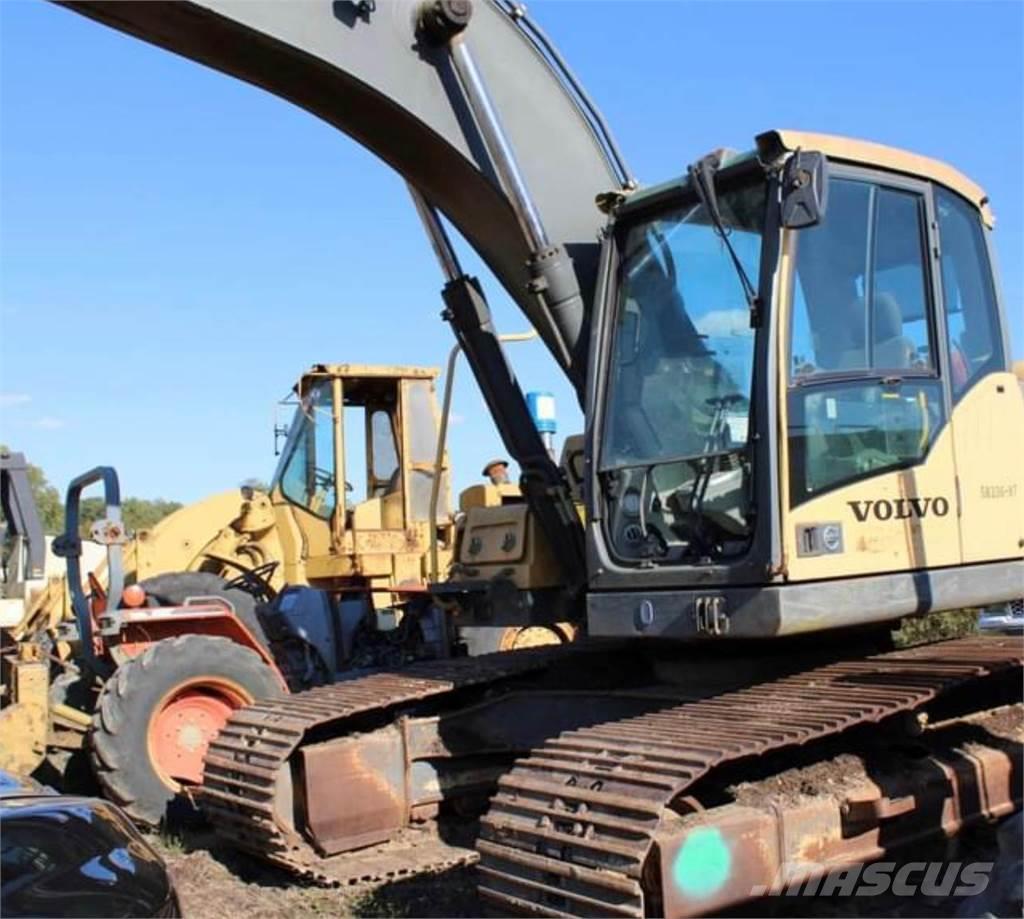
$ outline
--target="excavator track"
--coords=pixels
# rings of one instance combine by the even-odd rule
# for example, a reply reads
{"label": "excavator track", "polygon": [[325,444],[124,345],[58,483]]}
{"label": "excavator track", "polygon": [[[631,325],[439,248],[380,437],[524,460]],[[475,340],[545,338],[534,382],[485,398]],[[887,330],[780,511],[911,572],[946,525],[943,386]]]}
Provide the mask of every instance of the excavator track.
{"label": "excavator track", "polygon": [[656,830],[692,785],[712,771],[741,759],[806,743],[917,708],[965,682],[1021,667],[1024,651],[1021,640],[970,637],[823,666],[713,697],[626,719],[566,732],[534,749],[501,778],[477,841],[480,896],[502,915],[643,917],[647,906],[661,901],[657,873],[649,871]]}
{"label": "excavator track", "polygon": [[198,794],[203,808],[217,832],[226,842],[318,884],[347,885],[391,880],[424,872],[442,870],[476,860],[472,849],[449,845],[430,832],[411,827],[385,843],[324,859],[291,824],[291,802],[284,790],[289,784],[289,760],[311,730],[328,731],[337,737],[351,730],[349,722],[440,697],[457,690],[490,684],[546,668],[571,650],[563,646],[535,648],[464,658],[416,663],[398,672],[380,672],[272,700],[263,700],[236,712],[210,745],[205,759],[204,782]]}

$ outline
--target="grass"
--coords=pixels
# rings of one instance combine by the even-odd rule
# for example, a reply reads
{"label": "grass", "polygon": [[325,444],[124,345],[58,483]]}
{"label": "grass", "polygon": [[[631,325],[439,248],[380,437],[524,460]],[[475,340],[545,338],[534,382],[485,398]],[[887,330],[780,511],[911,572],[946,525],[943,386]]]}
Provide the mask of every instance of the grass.
{"label": "grass", "polygon": [[176,828],[172,828],[165,825],[160,828],[158,835],[161,846],[166,853],[174,855],[182,855],[187,853],[191,848],[180,830]]}
{"label": "grass", "polygon": [[893,634],[895,644],[897,648],[904,648],[935,641],[954,638],[977,632],[978,611],[970,609],[934,613],[919,617],[906,618],[901,620],[899,628]]}

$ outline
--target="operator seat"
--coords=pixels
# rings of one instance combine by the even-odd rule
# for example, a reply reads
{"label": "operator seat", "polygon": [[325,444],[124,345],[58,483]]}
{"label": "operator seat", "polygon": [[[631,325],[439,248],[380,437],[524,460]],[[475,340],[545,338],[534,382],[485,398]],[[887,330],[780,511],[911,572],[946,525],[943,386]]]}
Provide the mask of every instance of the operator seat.
{"label": "operator seat", "polygon": [[874,367],[889,369],[911,368],[917,350],[912,342],[903,335],[903,321],[902,312],[898,302],[892,294],[885,292],[879,292],[874,299]]}
{"label": "operator seat", "polygon": [[864,369],[866,365],[865,315],[864,300],[855,296],[848,304],[844,312],[837,317],[833,330],[836,338],[836,344],[831,345],[834,356],[834,364],[825,369],[843,370]]}

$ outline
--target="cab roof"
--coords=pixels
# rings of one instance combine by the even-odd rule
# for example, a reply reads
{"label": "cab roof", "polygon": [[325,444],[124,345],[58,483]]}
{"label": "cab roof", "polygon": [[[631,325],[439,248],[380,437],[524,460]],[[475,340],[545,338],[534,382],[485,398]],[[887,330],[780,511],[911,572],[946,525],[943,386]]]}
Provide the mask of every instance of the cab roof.
{"label": "cab roof", "polygon": [[[719,151],[723,168],[736,166],[759,158],[767,162],[796,149],[820,152],[831,160],[896,172],[941,184],[970,201],[979,211],[985,225],[991,228],[995,221],[987,195],[981,187],[956,169],[941,161],[890,146],[834,135],[778,129],[759,134],[756,139],[757,150],[739,154],[724,150]],[[667,182],[645,188],[629,195],[622,207],[622,212],[644,207],[665,194],[676,194],[688,185],[688,177],[684,175]]]}
{"label": "cab roof", "polygon": [[344,363],[346,364],[314,364],[303,376],[321,376],[351,378],[373,378],[436,379],[440,372],[438,368],[397,365],[373,365]]}
{"label": "cab roof", "polygon": [[819,151],[832,160],[851,162],[859,165],[879,168],[918,177],[946,186],[971,202],[979,210],[986,225],[992,228],[994,221],[987,194],[979,185],[945,162],[897,148],[862,140],[834,135],[778,129],[757,136],[758,149],[763,151],[774,146],[781,152],[802,149]]}

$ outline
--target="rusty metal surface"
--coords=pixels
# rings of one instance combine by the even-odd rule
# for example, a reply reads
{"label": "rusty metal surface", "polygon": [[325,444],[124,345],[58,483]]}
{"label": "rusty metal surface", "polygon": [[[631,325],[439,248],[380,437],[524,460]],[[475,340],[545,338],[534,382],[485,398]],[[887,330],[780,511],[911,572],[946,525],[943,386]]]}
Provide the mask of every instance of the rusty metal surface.
{"label": "rusty metal surface", "polygon": [[[659,873],[652,869],[655,838],[672,802],[680,800],[690,785],[714,768],[742,758],[798,745],[919,707],[964,682],[1022,665],[1024,647],[1016,640],[971,637],[845,662],[834,663],[697,702],[670,707],[657,712],[569,732],[536,748],[499,780],[499,788],[483,821],[479,840],[481,896],[503,914],[559,916],[644,916],[647,907],[663,902]],[[879,807],[895,816],[899,803]]]}
{"label": "rusty metal surface", "polygon": [[331,855],[384,842],[393,837],[406,823],[408,810],[402,732],[396,724],[363,737],[347,738],[300,748],[302,787],[309,834],[320,854]]}
{"label": "rusty metal surface", "polygon": [[[967,825],[1004,816],[1020,805],[1024,706],[1016,705],[1010,717],[1016,728],[1007,738],[985,720],[952,724],[909,754],[893,751],[884,769],[851,769],[849,763],[836,764],[845,778],[835,779],[829,770],[822,770],[817,785],[809,774],[815,769],[793,770],[803,786],[799,792],[778,792],[773,782],[754,783],[743,797],[752,803],[732,803],[681,818],[664,820],[656,838],[658,863],[663,884],[663,915],[670,917],[710,914],[765,894],[776,894],[828,875],[834,869],[875,860],[936,833],[952,835]],[[984,744],[970,741],[979,735],[988,738]],[[976,734],[962,728],[983,727]]]}
{"label": "rusty metal surface", "polygon": [[[350,792],[340,789],[341,775],[328,770],[319,774],[319,783],[307,782],[308,787],[292,788],[292,767],[308,732],[316,729],[319,738],[345,736],[352,720],[441,696],[458,689],[482,685],[542,669],[573,651],[570,645],[414,664],[400,671],[381,672],[292,695],[283,699],[260,701],[235,713],[208,749],[200,800],[218,834],[232,845],[320,883],[357,883],[403,876],[425,870],[438,870],[476,859],[474,852],[445,844],[429,833],[409,830],[381,846],[325,859],[294,824],[293,808],[303,795],[310,796],[309,812],[315,814]],[[357,844],[350,839],[340,845],[365,845],[373,840],[372,826],[362,825]],[[336,825],[327,827],[328,837],[336,842],[327,848],[337,852],[344,830]],[[326,815],[326,824],[337,823],[338,813]]]}

